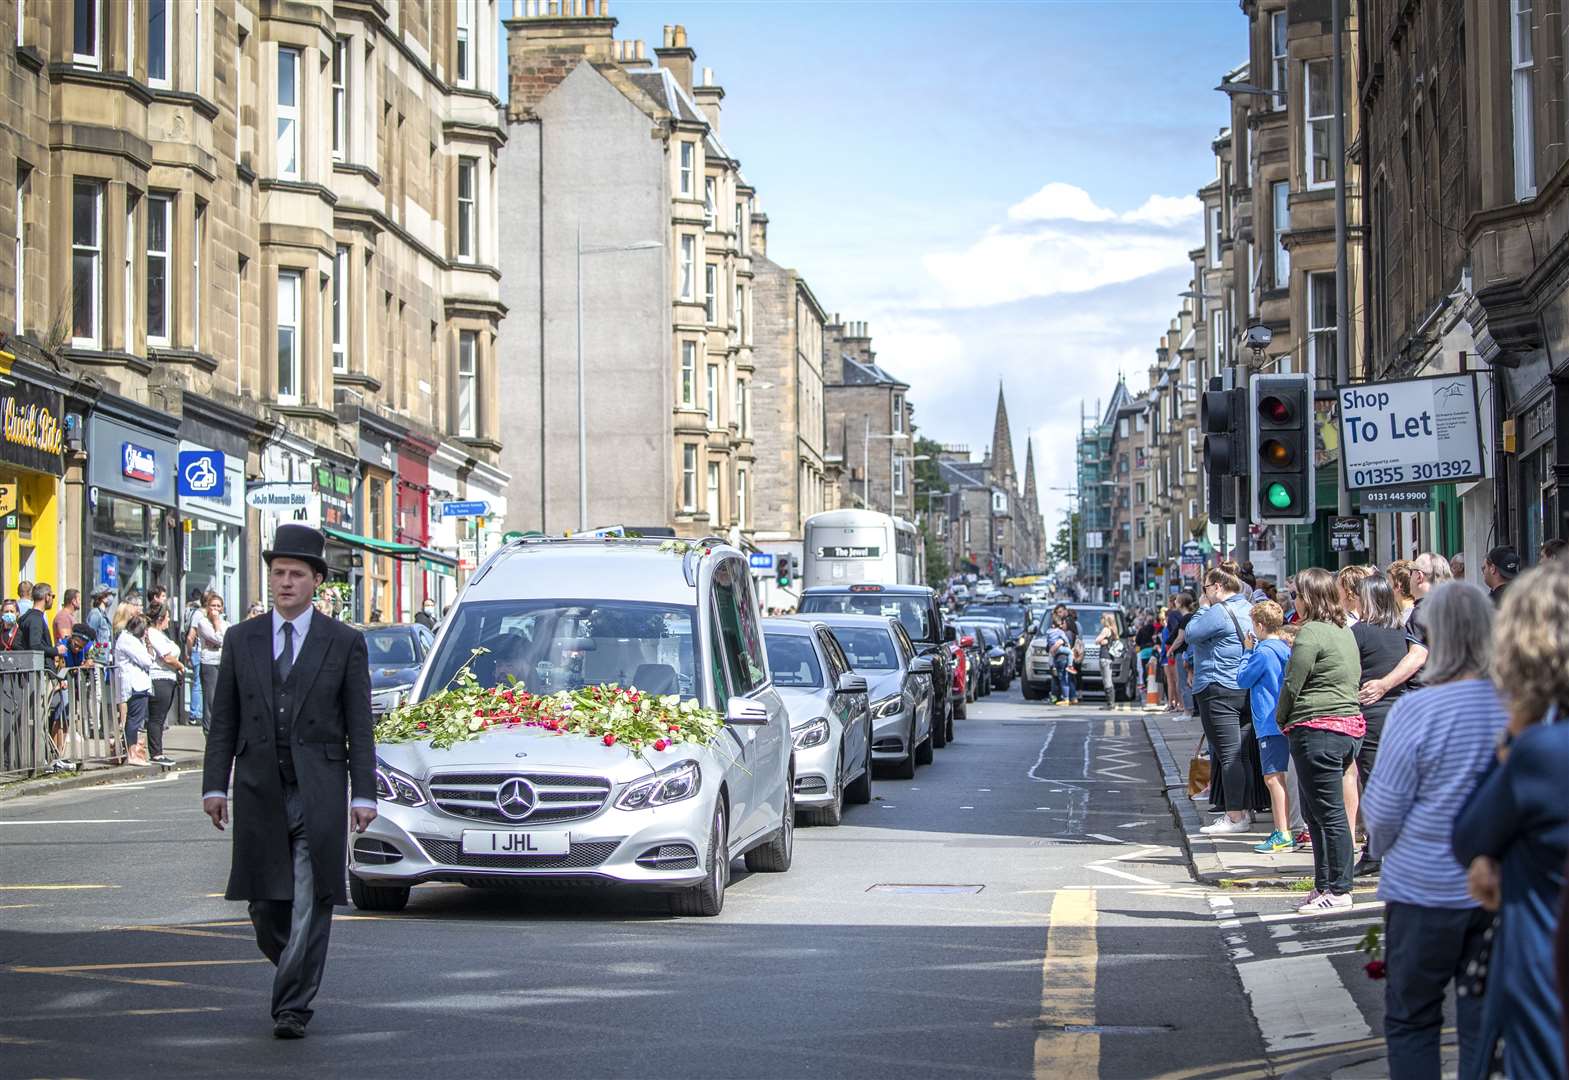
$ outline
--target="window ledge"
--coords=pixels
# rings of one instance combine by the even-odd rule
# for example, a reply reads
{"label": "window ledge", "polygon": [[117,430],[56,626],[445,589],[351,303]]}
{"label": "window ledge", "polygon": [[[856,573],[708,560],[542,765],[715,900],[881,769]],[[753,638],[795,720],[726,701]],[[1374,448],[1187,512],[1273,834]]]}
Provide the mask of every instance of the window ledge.
{"label": "window ledge", "polygon": [[380,185],[382,181],[380,174],[370,166],[339,160],[335,160],[333,164],[333,172],[362,176],[376,186]]}
{"label": "window ledge", "polygon": [[315,404],[305,404],[289,405],[272,403],[273,410],[281,415],[304,419],[313,419],[335,424],[337,423],[337,417],[334,411]]}
{"label": "window ledge", "polygon": [[479,273],[499,281],[501,277],[500,268],[492,265],[455,257],[449,264],[451,269]]}
{"label": "window ledge", "polygon": [[153,100],[166,103],[191,107],[195,111],[209,120],[216,120],[219,114],[219,108],[215,101],[195,92],[156,88],[150,91]]}
{"label": "window ledge", "polygon": [[381,381],[368,373],[364,372],[342,371],[335,371],[332,376],[335,384],[360,388],[373,392],[379,391],[382,387]]}
{"label": "window ledge", "polygon": [[218,370],[218,361],[216,357],[195,349],[175,347],[150,347],[148,355],[151,362],[187,365],[209,373]]}
{"label": "window ledge", "polygon": [[15,47],[15,55],[18,63],[36,73],[43,70],[47,61],[42,52],[32,45],[26,44],[20,44]]}
{"label": "window ledge", "polygon": [[150,104],[153,100],[152,92],[142,83],[123,74],[99,70],[74,63],[53,62],[47,65],[50,81],[75,83],[108,87],[125,92],[142,105]]}
{"label": "window ledge", "polygon": [[241,181],[247,185],[253,184],[257,178],[256,174],[245,159],[236,162],[236,175]]}
{"label": "window ledge", "polygon": [[263,191],[274,190],[300,193],[316,196],[329,205],[336,205],[338,198],[330,189],[319,183],[278,178],[261,178],[260,187]]}
{"label": "window ledge", "polygon": [[144,375],[153,371],[153,363],[149,358],[118,350],[100,350],[68,347],[58,351],[59,355],[69,361],[82,365],[102,367],[124,367]]}
{"label": "window ledge", "polygon": [[498,440],[488,437],[456,437],[456,441],[471,448],[487,450],[499,453],[502,448],[501,444]]}

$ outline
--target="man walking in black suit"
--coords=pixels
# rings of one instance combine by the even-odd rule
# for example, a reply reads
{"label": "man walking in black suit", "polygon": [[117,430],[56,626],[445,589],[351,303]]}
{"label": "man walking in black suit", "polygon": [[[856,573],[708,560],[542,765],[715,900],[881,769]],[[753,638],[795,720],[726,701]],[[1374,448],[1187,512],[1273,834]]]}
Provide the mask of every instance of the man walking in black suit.
{"label": "man walking in black suit", "polygon": [[367,649],[362,633],[314,610],[311,599],[326,574],[323,533],[306,525],[278,526],[272,549],[265,551],[273,609],[228,630],[214,696],[204,706],[211,711],[203,774],[203,809],[221,831],[229,821],[227,794],[232,767],[237,822],[226,898],[247,901],[259,948],[276,966],[272,1003],[275,1038],[302,1039],[324,968],[334,903],[345,904],[346,849],[345,784],[351,793],[353,830],[362,833],[376,816],[373,734]]}

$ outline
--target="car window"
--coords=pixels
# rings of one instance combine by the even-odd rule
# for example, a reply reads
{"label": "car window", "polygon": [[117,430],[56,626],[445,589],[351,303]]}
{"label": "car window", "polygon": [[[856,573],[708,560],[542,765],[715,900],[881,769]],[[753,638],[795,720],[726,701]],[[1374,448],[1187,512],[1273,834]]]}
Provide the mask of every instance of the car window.
{"label": "car window", "polygon": [[906,662],[914,656],[916,651],[913,642],[902,624],[894,624],[892,628]]}
{"label": "car window", "polygon": [[697,694],[697,676],[693,652],[694,608],[683,606],[615,600],[600,601],[532,599],[469,602],[461,605],[451,614],[443,643],[431,658],[425,689],[427,695],[446,688],[465,665],[483,686],[516,684],[540,695],[610,682],[655,693]]}
{"label": "car window", "polygon": [[760,630],[755,612],[749,609],[744,582],[747,574],[736,569],[741,565],[735,560],[725,560],[714,572],[712,580],[723,652],[730,677],[732,692],[743,696],[760,686],[766,679]]}
{"label": "car window", "polygon": [[370,666],[408,666],[420,663],[415,648],[415,638],[408,630],[401,628],[390,628],[366,631],[365,638]]}
{"label": "car window", "polygon": [[828,613],[861,614],[897,618],[914,639],[933,642],[937,636],[931,629],[930,603],[926,597],[874,592],[845,592],[843,593],[809,594],[803,598],[800,610],[804,613]]}
{"label": "car window", "polygon": [[715,607],[711,598],[709,619],[710,627],[709,674],[714,690],[715,707],[722,712],[728,707],[729,685],[725,667],[723,637]]}
{"label": "car window", "polygon": [[898,656],[893,638],[888,630],[875,627],[836,628],[834,632],[847,656],[852,667],[856,670],[893,670],[899,667]]}
{"label": "car window", "polygon": [[829,669],[829,676],[836,687],[841,676],[850,670],[850,664],[839,644],[830,630],[823,630],[818,633],[818,638]]}
{"label": "car window", "polygon": [[771,633],[765,636],[768,666],[776,686],[792,687],[819,688],[823,686],[822,672],[810,635]]}

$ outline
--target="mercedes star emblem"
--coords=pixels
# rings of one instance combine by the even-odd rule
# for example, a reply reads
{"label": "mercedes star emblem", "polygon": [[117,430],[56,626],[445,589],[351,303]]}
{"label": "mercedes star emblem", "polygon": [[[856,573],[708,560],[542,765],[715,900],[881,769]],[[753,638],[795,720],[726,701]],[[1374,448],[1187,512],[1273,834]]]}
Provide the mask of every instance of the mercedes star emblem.
{"label": "mercedes star emblem", "polygon": [[503,782],[497,790],[496,800],[498,808],[504,817],[516,821],[526,818],[534,809],[536,801],[535,791],[527,781],[519,777],[514,777]]}

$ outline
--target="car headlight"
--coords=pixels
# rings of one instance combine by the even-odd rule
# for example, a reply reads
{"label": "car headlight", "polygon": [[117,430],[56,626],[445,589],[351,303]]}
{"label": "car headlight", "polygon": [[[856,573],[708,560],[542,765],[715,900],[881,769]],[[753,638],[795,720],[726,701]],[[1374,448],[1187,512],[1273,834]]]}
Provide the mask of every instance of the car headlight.
{"label": "car headlight", "polygon": [[1033,646],[1031,650],[1032,655],[1039,656],[1045,656],[1049,655],[1049,647],[1045,646]]}
{"label": "car headlight", "polygon": [[830,734],[830,727],[826,718],[818,717],[799,727],[791,729],[795,749],[804,749],[822,745],[828,741]]}
{"label": "car headlight", "polygon": [[994,666],[1002,666],[1005,662],[1005,657],[1000,655],[998,656],[994,656],[990,658],[989,663]]}
{"label": "car headlight", "polygon": [[415,807],[425,804],[426,799],[417,782],[411,777],[390,767],[379,756],[376,760],[375,780],[377,800]]}
{"label": "car headlight", "polygon": [[872,719],[881,719],[896,715],[902,707],[902,696],[894,695],[872,703],[871,710]]}
{"label": "car headlight", "polygon": [[664,769],[627,787],[616,801],[616,807],[626,810],[639,810],[681,801],[695,796],[700,789],[701,771],[699,763],[694,760],[686,760]]}
{"label": "car headlight", "polygon": [[404,703],[408,698],[413,688],[411,683],[397,686],[383,688],[372,693],[372,708],[382,711],[389,711]]}

